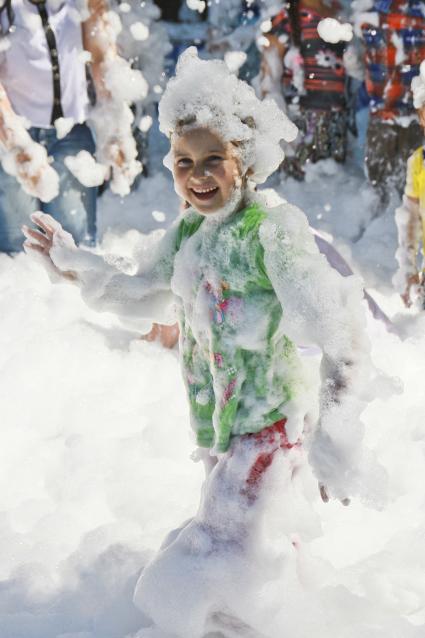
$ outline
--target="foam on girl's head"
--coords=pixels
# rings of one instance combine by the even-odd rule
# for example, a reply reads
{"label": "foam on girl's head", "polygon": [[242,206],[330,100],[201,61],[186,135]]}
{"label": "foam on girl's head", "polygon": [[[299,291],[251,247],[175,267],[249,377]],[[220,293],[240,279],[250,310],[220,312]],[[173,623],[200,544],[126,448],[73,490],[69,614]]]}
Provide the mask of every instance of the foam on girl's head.
{"label": "foam on girl's head", "polygon": [[[159,105],[160,130],[168,136],[198,127],[213,130],[225,141],[238,142],[238,148],[244,172],[251,168],[250,179],[258,183],[264,182],[270,174],[276,170],[284,158],[284,154],[280,144],[281,140],[289,142],[294,140],[297,134],[297,129],[272,99],[259,100],[251,87],[231,73],[225,63],[219,60],[199,60],[196,47],[190,47],[180,57],[177,65],[176,76],[170,80]],[[170,168],[170,156],[163,162]]]}
{"label": "foam on girl's head", "polygon": [[420,66],[419,75],[412,79],[411,87],[413,92],[413,96],[414,106],[417,110],[425,106],[425,60],[423,60]]}

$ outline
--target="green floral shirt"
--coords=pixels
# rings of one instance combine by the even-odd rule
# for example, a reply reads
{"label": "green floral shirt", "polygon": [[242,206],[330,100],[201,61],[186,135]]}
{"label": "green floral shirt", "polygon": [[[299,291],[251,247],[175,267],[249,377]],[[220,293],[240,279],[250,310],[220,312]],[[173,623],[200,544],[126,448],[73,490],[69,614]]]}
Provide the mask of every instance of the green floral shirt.
{"label": "green floral shirt", "polygon": [[177,232],[171,287],[178,300],[181,335],[180,345],[184,378],[189,398],[192,424],[200,447],[214,447],[217,452],[226,452],[232,436],[256,432],[285,417],[285,406],[292,397],[298,375],[298,359],[296,347],[283,333],[280,325],[283,311],[264,266],[264,250],[259,238],[259,229],[266,215],[258,204],[254,203],[221,223],[190,211],[180,223]]}
{"label": "green floral shirt", "polygon": [[300,210],[284,201],[270,207],[267,198],[256,192],[247,208],[225,219],[200,215],[190,210],[169,229],[159,243],[152,245],[152,252],[140,253],[137,274],[128,275],[118,262],[78,249],[61,235],[49,253],[58,269],[76,271],[82,296],[91,307],[100,312],[113,312],[137,331],[146,326],[145,320],[171,323],[175,321],[174,307],[177,302],[181,331],[181,355],[184,377],[190,401],[192,423],[200,445],[221,453],[227,450],[233,437],[259,431],[286,416],[288,439],[293,443],[303,432],[306,413],[315,418],[315,383],[301,364],[295,344],[315,347],[321,355],[316,424],[310,431],[309,461],[319,481],[327,485],[332,494],[340,498],[366,489],[362,446],[363,428],[360,419],[371,374],[370,349],[362,305],[363,289],[357,277],[341,277],[319,252],[305,216]]}

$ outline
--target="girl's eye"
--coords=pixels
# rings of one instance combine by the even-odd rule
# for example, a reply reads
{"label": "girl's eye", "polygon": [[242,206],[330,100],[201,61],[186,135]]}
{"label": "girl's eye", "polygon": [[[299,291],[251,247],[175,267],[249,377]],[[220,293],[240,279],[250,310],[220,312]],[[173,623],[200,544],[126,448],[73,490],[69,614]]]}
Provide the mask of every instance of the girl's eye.
{"label": "girl's eye", "polygon": [[207,157],[207,163],[212,164],[217,164],[224,160],[223,159],[223,158],[219,156],[214,155]]}
{"label": "girl's eye", "polygon": [[177,162],[177,166],[182,168],[186,168],[191,166],[192,162],[189,158],[180,158]]}

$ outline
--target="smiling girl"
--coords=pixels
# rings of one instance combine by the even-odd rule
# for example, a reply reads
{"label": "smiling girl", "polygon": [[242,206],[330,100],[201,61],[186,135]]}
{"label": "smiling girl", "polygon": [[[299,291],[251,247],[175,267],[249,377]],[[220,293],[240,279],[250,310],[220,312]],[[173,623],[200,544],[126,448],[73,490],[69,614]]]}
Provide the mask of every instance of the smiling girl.
{"label": "smiling girl", "polygon": [[237,156],[235,148],[229,143],[225,144],[217,135],[207,129],[198,128],[189,131],[184,135],[176,136],[173,146],[175,159],[173,172],[176,190],[181,197],[188,202],[200,213],[205,215],[218,209],[222,209],[231,198],[232,192],[235,184],[240,177],[240,169],[237,162]]}
{"label": "smiling girl", "polygon": [[[233,76],[221,61],[201,61],[191,49],[179,61],[176,78],[170,81],[160,104],[160,128],[171,138],[171,150],[165,161],[172,171],[177,192],[186,203],[186,210],[161,240],[151,261],[133,277],[117,271],[98,256],[78,249],[71,238],[50,216],[38,214],[32,220],[45,231],[26,229],[26,250],[43,255],[48,265],[77,283],[88,303],[99,311],[113,311],[125,319],[145,318],[173,322],[173,308],[177,306],[182,370],[190,405],[191,424],[198,444],[198,458],[204,459],[207,475],[197,516],[171,537],[141,575],[134,599],[160,630],[175,636],[202,636],[208,619],[232,610],[231,597],[211,563],[212,557],[224,556],[230,582],[247,562],[231,562],[245,554],[257,525],[265,477],[276,456],[283,454],[291,468],[299,464],[307,448],[311,465],[322,486],[323,498],[364,494],[361,413],[364,403],[359,389],[368,378],[368,344],[364,334],[364,321],[360,305],[363,291],[354,277],[341,278],[318,252],[303,212],[284,202],[272,209],[251,187],[264,181],[281,163],[283,154],[278,140],[292,140],[297,130],[272,101],[259,101],[250,87]],[[310,409],[297,344],[316,344],[322,352],[318,426],[305,432],[306,414]]]}

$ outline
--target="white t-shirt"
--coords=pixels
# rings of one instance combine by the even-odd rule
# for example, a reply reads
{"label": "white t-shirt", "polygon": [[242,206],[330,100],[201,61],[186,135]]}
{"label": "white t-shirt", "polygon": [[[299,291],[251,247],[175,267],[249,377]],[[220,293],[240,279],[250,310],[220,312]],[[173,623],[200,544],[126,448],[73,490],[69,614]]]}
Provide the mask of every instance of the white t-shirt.
{"label": "white t-shirt", "polygon": [[[12,32],[7,36],[11,45],[0,53],[0,79],[15,112],[28,119],[32,126],[47,128],[51,126],[51,117],[53,105],[53,91],[52,64],[46,39],[37,7],[28,0],[11,0],[14,17]],[[46,6],[50,25],[55,35],[60,69],[61,101],[64,117],[71,118],[77,123],[85,120],[88,100],[85,67],[83,55],[81,16],[77,6],[77,0],[47,0]],[[7,19],[3,12],[3,27],[7,27]]]}

